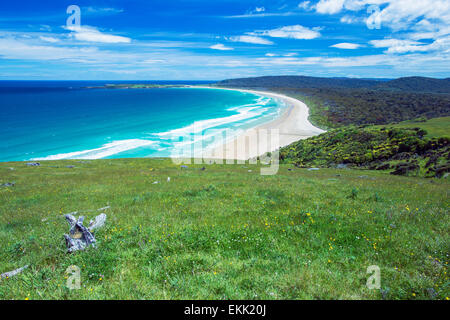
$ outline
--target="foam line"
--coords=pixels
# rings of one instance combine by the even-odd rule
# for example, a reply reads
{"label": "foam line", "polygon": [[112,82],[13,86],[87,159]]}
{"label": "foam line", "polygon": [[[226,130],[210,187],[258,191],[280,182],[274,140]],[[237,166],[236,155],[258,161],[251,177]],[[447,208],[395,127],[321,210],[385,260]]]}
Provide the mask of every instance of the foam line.
{"label": "foam line", "polygon": [[35,158],[30,160],[51,160],[74,159],[99,159],[114,155],[115,154],[134,149],[141,147],[153,145],[158,143],[156,141],[137,139],[130,139],[126,140],[120,140],[108,143],[99,148],[87,150],[68,153],[63,153],[49,156],[41,158]]}

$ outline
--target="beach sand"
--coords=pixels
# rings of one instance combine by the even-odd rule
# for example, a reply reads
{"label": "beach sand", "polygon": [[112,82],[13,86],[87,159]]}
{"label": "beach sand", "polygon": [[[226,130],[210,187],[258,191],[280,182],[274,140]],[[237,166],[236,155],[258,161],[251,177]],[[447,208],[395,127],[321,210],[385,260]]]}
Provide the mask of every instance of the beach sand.
{"label": "beach sand", "polygon": [[[298,100],[281,94],[251,90],[222,88],[225,90],[231,90],[251,93],[276,99],[281,100],[286,104],[287,108],[277,119],[248,130],[237,137],[211,149],[205,151],[203,157],[206,159],[226,159],[245,160],[259,156],[268,152],[272,152],[282,147],[289,145],[294,142],[320,134],[326,131],[312,125],[308,120],[309,110],[305,103]],[[258,136],[263,137],[263,132],[274,133],[276,132],[271,130],[279,130],[279,135],[276,143],[270,143],[270,138],[254,140],[252,146],[249,138],[244,138],[249,136],[256,137]],[[244,140],[247,145],[243,147]]]}

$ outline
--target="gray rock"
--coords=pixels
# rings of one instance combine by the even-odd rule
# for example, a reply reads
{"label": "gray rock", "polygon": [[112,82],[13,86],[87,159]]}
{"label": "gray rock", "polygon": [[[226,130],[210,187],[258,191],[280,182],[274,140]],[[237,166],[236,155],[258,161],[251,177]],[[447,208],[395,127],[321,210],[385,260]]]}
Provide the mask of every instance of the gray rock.
{"label": "gray rock", "polygon": [[5,187],[11,187],[15,186],[15,182],[10,182],[12,183],[9,182],[1,185],[0,186]]}
{"label": "gray rock", "polygon": [[321,169],[317,168],[309,168],[308,171],[318,171]]}
{"label": "gray rock", "polygon": [[30,166],[40,166],[40,163],[36,162],[31,162],[33,163],[28,163],[25,165]]}

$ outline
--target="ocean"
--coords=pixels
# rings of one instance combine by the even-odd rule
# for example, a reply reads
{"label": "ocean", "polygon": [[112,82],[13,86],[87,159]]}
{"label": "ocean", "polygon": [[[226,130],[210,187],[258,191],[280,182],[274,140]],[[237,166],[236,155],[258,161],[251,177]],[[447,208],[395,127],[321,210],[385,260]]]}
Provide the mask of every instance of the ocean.
{"label": "ocean", "polygon": [[227,132],[226,139],[232,139],[234,132],[247,129],[272,120],[279,116],[285,106],[282,101],[254,94],[228,90],[193,88],[121,89],[90,89],[85,87],[100,86],[110,83],[128,83],[189,84],[203,84],[208,82],[180,81],[176,82],[160,81],[21,81],[0,81],[0,161],[58,160],[63,159],[101,159],[124,158],[169,157],[177,154],[177,149],[186,148],[186,144],[209,148],[221,141],[216,138]]}

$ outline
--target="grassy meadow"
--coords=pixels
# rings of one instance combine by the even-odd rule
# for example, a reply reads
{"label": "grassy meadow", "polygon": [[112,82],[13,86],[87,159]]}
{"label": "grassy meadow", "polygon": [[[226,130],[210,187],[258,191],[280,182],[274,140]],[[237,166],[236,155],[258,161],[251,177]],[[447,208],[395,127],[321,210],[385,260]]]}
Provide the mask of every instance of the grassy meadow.
{"label": "grassy meadow", "polygon": [[[0,188],[0,274],[30,264],[22,274],[0,281],[0,299],[430,299],[449,299],[450,293],[448,274],[449,246],[449,181],[445,179],[392,176],[385,172],[343,169],[321,169],[315,172],[283,164],[276,176],[261,176],[256,165],[205,165],[206,170],[200,170],[201,165],[190,165],[184,170],[167,159],[123,159],[86,161],[45,161],[38,167],[29,167],[23,162],[0,163],[0,184],[15,182],[14,186]],[[72,254],[67,254],[63,236],[70,228],[62,215],[76,211],[90,219],[102,212],[95,210],[106,206],[107,224],[96,232],[97,247]],[[66,289],[66,269],[72,265],[81,267],[81,290]],[[381,290],[371,290],[366,287],[367,267],[377,264],[381,270]]]}
{"label": "grassy meadow", "polygon": [[449,133],[450,123],[450,117],[441,117],[437,118],[418,120],[411,120],[389,125],[389,127],[398,128],[415,128],[419,127],[424,130],[428,133],[427,137],[432,138],[446,137],[450,137],[450,131]]}

